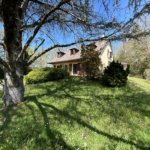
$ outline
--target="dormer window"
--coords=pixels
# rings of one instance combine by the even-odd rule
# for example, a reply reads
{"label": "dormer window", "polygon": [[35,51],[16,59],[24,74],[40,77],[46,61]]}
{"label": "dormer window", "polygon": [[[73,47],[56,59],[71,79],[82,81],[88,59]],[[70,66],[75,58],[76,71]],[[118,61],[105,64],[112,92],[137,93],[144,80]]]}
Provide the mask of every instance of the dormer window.
{"label": "dormer window", "polygon": [[61,52],[57,52],[57,58],[63,57],[62,56],[66,53]]}
{"label": "dormer window", "polygon": [[75,48],[71,49],[70,50],[70,55],[75,55],[79,50]]}
{"label": "dormer window", "polygon": [[[86,46],[88,49],[92,49],[93,48],[93,44],[88,44],[90,45],[86,45]],[[98,46],[94,45],[94,49],[96,49],[96,47]]]}

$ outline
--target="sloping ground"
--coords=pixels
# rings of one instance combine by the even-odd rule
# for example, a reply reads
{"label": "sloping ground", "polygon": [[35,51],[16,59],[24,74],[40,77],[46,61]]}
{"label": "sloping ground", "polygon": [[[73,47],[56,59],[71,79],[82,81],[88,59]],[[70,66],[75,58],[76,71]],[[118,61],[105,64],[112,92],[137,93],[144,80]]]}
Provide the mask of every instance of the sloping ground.
{"label": "sloping ground", "polygon": [[[7,149],[5,150],[14,149],[27,150],[31,149],[42,150],[76,149],[103,150],[101,149],[109,150],[113,149],[117,150],[130,149],[134,150],[143,149],[150,150],[150,81],[142,80],[143,79],[130,78],[126,87],[118,88],[108,88],[102,87],[97,81],[84,81],[74,77],[69,79],[45,83],[44,84],[30,85],[25,87],[26,91],[25,96],[26,101],[23,105],[19,105],[12,108],[0,110],[0,149]],[[0,102],[0,107],[2,107],[2,102]]]}

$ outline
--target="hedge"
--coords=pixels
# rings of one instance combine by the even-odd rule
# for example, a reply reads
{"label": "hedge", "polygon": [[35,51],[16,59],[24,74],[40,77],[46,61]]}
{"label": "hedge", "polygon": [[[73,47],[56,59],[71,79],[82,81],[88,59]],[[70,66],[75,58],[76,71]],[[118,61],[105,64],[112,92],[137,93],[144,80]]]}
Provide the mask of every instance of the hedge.
{"label": "hedge", "polygon": [[29,74],[25,76],[25,80],[26,84],[31,84],[42,83],[44,82],[56,80],[65,78],[69,76],[69,74],[66,70],[59,68],[54,68],[46,67],[44,68],[40,68],[32,70],[34,71],[29,72]]}

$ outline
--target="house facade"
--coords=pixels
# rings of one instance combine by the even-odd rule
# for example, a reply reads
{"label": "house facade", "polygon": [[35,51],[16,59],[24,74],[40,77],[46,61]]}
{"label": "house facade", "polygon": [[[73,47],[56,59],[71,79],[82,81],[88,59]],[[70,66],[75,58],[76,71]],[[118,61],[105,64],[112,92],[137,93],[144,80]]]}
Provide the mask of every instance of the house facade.
{"label": "house facade", "polygon": [[[52,64],[54,68],[61,68],[62,66],[66,68],[69,68],[70,72],[70,76],[71,75],[75,76],[80,75],[81,67],[81,46],[76,46],[78,47],[75,47],[67,49],[57,52],[57,57],[50,61],[48,64]],[[110,40],[102,40],[104,41],[99,41],[95,42],[95,50],[101,51],[100,52],[99,58],[100,57],[102,62],[102,66],[101,70],[102,70],[110,64],[113,60],[113,54],[111,45]],[[90,44],[86,44],[86,46],[90,46]]]}

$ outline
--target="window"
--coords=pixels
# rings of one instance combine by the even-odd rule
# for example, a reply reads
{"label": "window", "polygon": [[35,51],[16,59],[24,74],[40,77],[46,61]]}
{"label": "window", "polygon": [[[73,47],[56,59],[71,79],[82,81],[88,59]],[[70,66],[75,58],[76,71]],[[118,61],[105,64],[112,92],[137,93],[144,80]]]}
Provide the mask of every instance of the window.
{"label": "window", "polygon": [[79,50],[75,48],[71,49],[70,50],[70,55],[75,55]]}
{"label": "window", "polygon": [[[93,45],[91,44],[87,45],[88,50],[89,49],[92,49],[93,47]],[[97,46],[95,45],[94,44],[94,49],[96,49]]]}
{"label": "window", "polygon": [[77,68],[78,65],[77,64],[73,64],[73,74],[77,74],[77,70],[78,66]]}
{"label": "window", "polygon": [[109,51],[109,48],[108,50],[108,58],[112,58],[112,52]]}
{"label": "window", "polygon": [[74,55],[74,49],[69,50],[71,51],[71,55]]}
{"label": "window", "polygon": [[63,57],[62,56],[66,53],[61,52],[57,52],[57,58]]}
{"label": "window", "polygon": [[108,54],[108,58],[110,58],[110,52],[108,48],[107,52]]}
{"label": "window", "polygon": [[112,52],[110,52],[110,58],[112,58]]}

